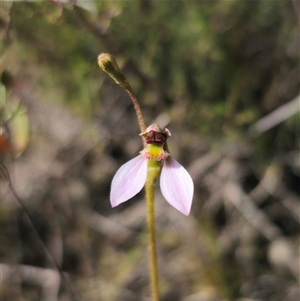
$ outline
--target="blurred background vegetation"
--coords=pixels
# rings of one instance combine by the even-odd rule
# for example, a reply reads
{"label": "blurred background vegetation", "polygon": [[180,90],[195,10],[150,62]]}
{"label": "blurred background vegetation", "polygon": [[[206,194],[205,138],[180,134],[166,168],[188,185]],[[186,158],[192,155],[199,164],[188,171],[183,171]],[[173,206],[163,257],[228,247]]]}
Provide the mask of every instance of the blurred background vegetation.
{"label": "blurred background vegetation", "polygon": [[[169,206],[157,190],[156,204],[158,251],[162,301],[299,301],[299,203],[300,199],[299,122],[299,2],[287,0],[277,1],[220,1],[156,1],[152,0],[112,1],[53,1],[1,1],[1,97],[0,101],[1,209],[1,300],[116,300],[121,301],[150,300],[145,223],[145,205],[143,193],[114,209],[110,209],[109,198],[110,181],[119,166],[137,154],[142,147],[134,111],[128,95],[100,70],[97,64],[97,54],[104,52],[113,54],[138,95],[147,125],[155,122],[168,127],[172,134],[169,147],[172,155],[188,169],[194,179],[195,193],[191,215],[186,218]],[[12,186],[8,185],[8,172]]]}

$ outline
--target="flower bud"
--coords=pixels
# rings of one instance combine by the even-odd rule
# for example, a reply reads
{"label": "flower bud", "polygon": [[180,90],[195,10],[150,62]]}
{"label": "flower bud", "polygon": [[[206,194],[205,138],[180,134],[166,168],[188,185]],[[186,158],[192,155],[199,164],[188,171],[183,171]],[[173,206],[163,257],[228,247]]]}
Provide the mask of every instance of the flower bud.
{"label": "flower bud", "polygon": [[109,75],[117,84],[126,89],[128,86],[129,88],[129,84],[127,81],[125,76],[121,73],[116,61],[114,57],[111,55],[107,53],[103,53],[98,56],[98,63],[101,69]]}

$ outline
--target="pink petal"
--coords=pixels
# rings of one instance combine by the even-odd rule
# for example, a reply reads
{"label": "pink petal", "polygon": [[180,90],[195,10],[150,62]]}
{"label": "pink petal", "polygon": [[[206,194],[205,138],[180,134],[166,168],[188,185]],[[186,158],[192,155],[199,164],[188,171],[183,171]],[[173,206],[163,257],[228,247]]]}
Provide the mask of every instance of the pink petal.
{"label": "pink petal", "polygon": [[134,196],[139,192],[140,192],[144,185],[145,185],[147,173],[147,164],[148,160],[141,155],[140,155],[121,166],[115,175],[112,181],[111,188],[110,198],[111,206],[115,207],[124,202],[128,200]]}
{"label": "pink petal", "polygon": [[161,172],[160,183],[161,190],[163,195],[170,205],[171,205],[185,215],[189,215],[191,207],[194,189],[194,185],[191,177],[184,167],[179,164],[176,160],[171,157],[169,157],[165,162]]}

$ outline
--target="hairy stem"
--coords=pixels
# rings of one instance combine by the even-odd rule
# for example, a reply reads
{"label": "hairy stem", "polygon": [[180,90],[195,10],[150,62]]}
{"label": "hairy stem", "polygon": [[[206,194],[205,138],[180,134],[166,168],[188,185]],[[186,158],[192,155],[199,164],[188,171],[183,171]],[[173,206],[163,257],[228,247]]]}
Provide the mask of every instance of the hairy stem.
{"label": "hairy stem", "polygon": [[158,176],[160,172],[160,162],[154,161],[149,161],[148,167],[148,171],[146,185],[147,214],[148,243],[149,251],[150,275],[151,283],[151,287],[152,301],[159,301],[159,290],[158,271],[157,264],[156,245],[155,228],[154,205],[154,195],[155,183]]}
{"label": "hairy stem", "polygon": [[141,132],[143,132],[147,129],[146,128],[142,114],[139,104],[139,103],[135,94],[130,86],[126,89],[133,103],[134,107],[134,108],[136,112],[137,117]]}
{"label": "hairy stem", "polygon": [[[103,53],[98,56],[98,63],[101,69],[105,72],[121,87],[127,91],[133,103],[136,113],[141,132],[144,132],[146,128],[140,107],[138,100],[129,83],[126,78],[121,72],[115,58],[110,54],[108,53]],[[144,145],[145,147],[145,142]]]}

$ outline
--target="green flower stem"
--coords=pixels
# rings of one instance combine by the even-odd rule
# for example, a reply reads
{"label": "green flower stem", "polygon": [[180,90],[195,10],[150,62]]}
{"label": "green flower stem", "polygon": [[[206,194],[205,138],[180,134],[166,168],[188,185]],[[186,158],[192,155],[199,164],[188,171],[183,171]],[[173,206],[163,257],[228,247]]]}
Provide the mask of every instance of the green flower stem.
{"label": "green flower stem", "polygon": [[158,273],[157,262],[156,247],[155,226],[154,203],[154,197],[155,183],[159,175],[161,167],[161,163],[157,161],[152,161],[150,160],[148,164],[148,170],[146,184],[145,188],[146,188],[147,213],[148,242],[149,255],[151,286],[152,301],[159,301],[159,288]]}

